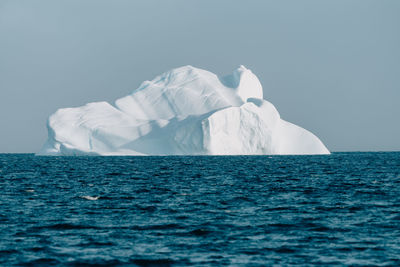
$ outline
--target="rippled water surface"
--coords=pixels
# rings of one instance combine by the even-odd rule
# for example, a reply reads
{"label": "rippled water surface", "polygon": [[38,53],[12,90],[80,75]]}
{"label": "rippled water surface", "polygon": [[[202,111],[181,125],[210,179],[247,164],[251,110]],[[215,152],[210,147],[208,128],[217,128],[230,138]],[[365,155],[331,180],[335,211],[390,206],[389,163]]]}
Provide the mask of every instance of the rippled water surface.
{"label": "rippled water surface", "polygon": [[80,265],[84,264],[149,266],[214,265],[286,265],[291,264],[400,265],[400,153],[335,153],[329,156],[274,156],[164,157],[37,157],[33,155],[0,154],[0,265]]}

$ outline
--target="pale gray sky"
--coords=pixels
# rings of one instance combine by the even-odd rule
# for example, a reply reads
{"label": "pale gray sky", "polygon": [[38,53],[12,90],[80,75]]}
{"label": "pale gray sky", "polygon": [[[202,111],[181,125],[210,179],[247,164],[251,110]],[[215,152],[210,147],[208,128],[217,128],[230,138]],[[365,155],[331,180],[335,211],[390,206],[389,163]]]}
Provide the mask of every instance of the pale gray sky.
{"label": "pale gray sky", "polygon": [[129,0],[103,1],[99,0],[33,1],[0,0],[0,152],[37,152],[46,140],[47,134],[45,123],[48,116],[59,108],[77,106],[90,102],[106,100],[110,102],[129,93],[142,82],[172,68],[188,64],[208,70],[220,75],[227,74],[242,64],[251,69],[258,76],[264,87],[265,98],[275,105],[283,118],[304,127],[319,136],[331,151],[355,151],[400,150],[400,28],[400,1],[396,0],[273,1],[195,0]]}

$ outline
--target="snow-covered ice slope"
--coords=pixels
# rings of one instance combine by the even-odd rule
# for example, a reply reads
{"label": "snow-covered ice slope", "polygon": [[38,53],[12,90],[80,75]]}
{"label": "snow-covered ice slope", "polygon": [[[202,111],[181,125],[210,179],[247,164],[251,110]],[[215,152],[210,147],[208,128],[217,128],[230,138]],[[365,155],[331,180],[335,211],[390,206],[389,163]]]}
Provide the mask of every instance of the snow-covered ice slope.
{"label": "snow-covered ice slope", "polygon": [[48,118],[48,139],[38,154],[43,155],[198,155],[277,154],[329,154],[328,150],[320,140],[309,131],[281,119],[279,113],[271,103],[263,99],[262,87],[257,77],[242,65],[230,75],[221,78],[210,72],[190,66],[185,66],[167,72],[150,81],[143,82],[140,87],[127,96],[116,100],[114,107],[106,102],[89,103],[81,107],[60,109]]}

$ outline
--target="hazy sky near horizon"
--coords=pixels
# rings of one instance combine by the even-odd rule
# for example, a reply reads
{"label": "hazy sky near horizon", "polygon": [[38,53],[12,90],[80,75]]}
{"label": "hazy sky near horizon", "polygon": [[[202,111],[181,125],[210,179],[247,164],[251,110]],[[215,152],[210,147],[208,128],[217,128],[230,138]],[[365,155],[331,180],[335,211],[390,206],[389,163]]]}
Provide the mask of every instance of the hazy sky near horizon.
{"label": "hazy sky near horizon", "polygon": [[99,0],[37,1],[0,0],[0,152],[37,152],[47,138],[46,118],[59,108],[77,106],[96,101],[112,101],[128,94],[144,81],[172,68],[189,65],[209,70],[219,75],[229,74],[241,64],[251,69],[259,78],[264,88],[264,97],[275,105],[283,118],[315,133],[331,151],[357,151],[400,150],[400,1],[396,0],[272,1],[196,0],[156,0],[136,1],[128,0],[106,1]]}

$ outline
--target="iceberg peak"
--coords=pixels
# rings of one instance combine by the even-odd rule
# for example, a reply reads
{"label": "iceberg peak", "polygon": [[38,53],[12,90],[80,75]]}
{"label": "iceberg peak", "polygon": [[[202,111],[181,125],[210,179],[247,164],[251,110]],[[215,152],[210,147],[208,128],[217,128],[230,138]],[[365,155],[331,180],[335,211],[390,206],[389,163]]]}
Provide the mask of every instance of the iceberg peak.
{"label": "iceberg peak", "polygon": [[223,84],[228,87],[236,90],[236,94],[242,99],[242,101],[246,102],[248,98],[258,98],[263,99],[263,89],[261,84],[256,75],[253,74],[251,70],[240,64],[240,67],[234,70],[232,74],[225,76],[220,79]]}
{"label": "iceberg peak", "polygon": [[150,81],[144,82],[130,94],[116,100],[114,107],[106,102],[89,103],[81,107],[60,109],[48,118],[48,139],[39,154],[52,155],[150,155],[193,154],[218,155],[249,154],[329,154],[328,150],[316,136],[304,129],[281,119],[274,105],[263,99],[263,90],[260,82],[254,73],[242,65],[227,76],[220,77],[208,71],[188,65],[165,72]]}

